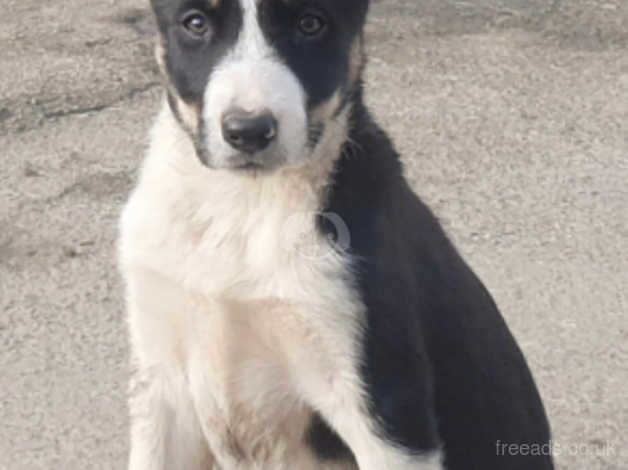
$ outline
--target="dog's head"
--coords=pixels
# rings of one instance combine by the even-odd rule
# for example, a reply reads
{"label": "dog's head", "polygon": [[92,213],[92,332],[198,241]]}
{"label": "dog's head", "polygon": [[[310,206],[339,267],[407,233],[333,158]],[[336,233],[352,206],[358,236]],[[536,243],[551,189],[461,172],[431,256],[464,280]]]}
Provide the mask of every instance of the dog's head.
{"label": "dog's head", "polygon": [[359,84],[363,62],[362,33],[369,0],[152,0],[161,36],[158,59],[167,78],[170,107],[194,140],[199,158],[209,167],[242,170],[252,169],[269,171],[284,166],[299,166],[311,160],[327,126],[340,116],[349,103],[352,92]]}

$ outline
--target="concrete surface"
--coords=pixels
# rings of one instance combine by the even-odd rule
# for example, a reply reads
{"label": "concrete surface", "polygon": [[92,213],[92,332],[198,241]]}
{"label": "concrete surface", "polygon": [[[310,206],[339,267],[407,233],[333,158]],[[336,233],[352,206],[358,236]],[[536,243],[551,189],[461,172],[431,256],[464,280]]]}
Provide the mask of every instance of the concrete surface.
{"label": "concrete surface", "polygon": [[[464,253],[492,291],[528,357],[544,397],[554,431],[559,469],[586,470],[628,470],[628,2],[622,0],[382,0],[376,2],[368,32],[371,56],[368,73],[369,99],[405,157],[409,174],[417,190],[433,205]],[[0,0],[0,395],[0,470],[64,469],[123,469],[127,447],[126,407],[127,349],[119,281],[114,266],[115,223],[142,155],[146,131],[160,95],[151,54],[151,20],[135,0]]]}

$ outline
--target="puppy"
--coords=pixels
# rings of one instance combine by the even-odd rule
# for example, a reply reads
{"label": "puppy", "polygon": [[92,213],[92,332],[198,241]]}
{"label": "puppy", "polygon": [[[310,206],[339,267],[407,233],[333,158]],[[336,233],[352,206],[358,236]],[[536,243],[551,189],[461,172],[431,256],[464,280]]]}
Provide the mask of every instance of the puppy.
{"label": "puppy", "polygon": [[433,215],[409,188],[393,145],[364,108],[361,79],[364,62],[363,28],[368,8],[368,0],[151,0],[160,35],[157,56],[165,78],[166,100],[152,130],[148,155],[121,220],[120,265],[126,285],[129,327],[135,368],[130,403],[132,424],[129,470],[307,470],[312,469],[409,470],[541,470],[553,468],[550,455],[499,452],[499,443],[542,447],[550,441],[544,409],[525,361],[488,292],[459,256]]}

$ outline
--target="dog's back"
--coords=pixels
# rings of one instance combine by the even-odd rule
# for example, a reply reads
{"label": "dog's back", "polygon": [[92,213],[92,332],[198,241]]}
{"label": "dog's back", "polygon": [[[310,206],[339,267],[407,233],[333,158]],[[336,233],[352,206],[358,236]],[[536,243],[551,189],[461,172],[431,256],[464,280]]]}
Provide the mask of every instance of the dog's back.
{"label": "dog's back", "polygon": [[339,214],[347,224],[352,237],[357,278],[367,310],[368,324],[366,332],[364,373],[370,390],[373,409],[387,425],[396,440],[411,448],[419,442],[433,446],[417,416],[423,416],[415,394],[426,394],[434,405],[424,420],[432,420],[444,449],[446,469],[552,469],[549,428],[542,403],[524,358],[487,290],[458,254],[432,213],[409,188],[404,179],[398,157],[386,136],[372,120],[365,108],[356,105],[354,130],[350,140],[361,156],[357,159],[350,153],[339,162],[335,183],[325,210]]}

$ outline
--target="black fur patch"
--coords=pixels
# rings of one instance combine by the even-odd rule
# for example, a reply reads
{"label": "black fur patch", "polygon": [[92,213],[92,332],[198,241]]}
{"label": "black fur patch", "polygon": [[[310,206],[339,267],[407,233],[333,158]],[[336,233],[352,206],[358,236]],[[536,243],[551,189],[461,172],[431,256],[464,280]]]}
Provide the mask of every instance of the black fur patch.
{"label": "black fur patch", "polygon": [[[259,22],[266,37],[279,56],[299,79],[308,97],[308,108],[311,109],[332,96],[337,91],[348,87],[352,43],[360,36],[368,7],[368,0],[328,0],[294,1],[262,0],[259,9]],[[320,38],[310,39],[301,35],[296,27],[299,18],[305,11],[322,15],[327,20],[327,31]]]}
{"label": "black fur patch", "polygon": [[309,428],[306,437],[307,442],[318,456],[322,460],[343,460],[350,461],[354,460],[351,450],[346,445],[342,440],[322,419],[317,413],[313,417]]}
{"label": "black fur patch", "polygon": [[[387,137],[373,121],[358,94],[354,97],[350,141],[351,152],[345,152],[339,161],[327,203],[322,211],[338,214],[346,223],[351,235],[350,254],[360,294],[366,308],[367,320],[363,348],[362,374],[370,401],[371,412],[380,424],[383,436],[412,453],[418,454],[443,449],[447,470],[549,470],[553,468],[550,456],[519,456],[497,455],[496,441],[521,444],[548,444],[549,429],[542,404],[525,360],[486,289],[462,260],[431,212],[407,186],[397,154]],[[320,231],[327,234],[326,218],[319,218]]]}
{"label": "black fur patch", "polygon": [[[198,108],[202,108],[203,95],[212,71],[235,44],[243,24],[242,12],[239,2],[231,0],[220,1],[216,8],[211,8],[209,0],[151,0],[165,49],[165,64],[169,79],[179,95],[186,102],[195,104]],[[211,37],[206,41],[192,41],[181,25],[184,14],[192,10],[198,10],[204,13],[210,21],[212,30]]]}

